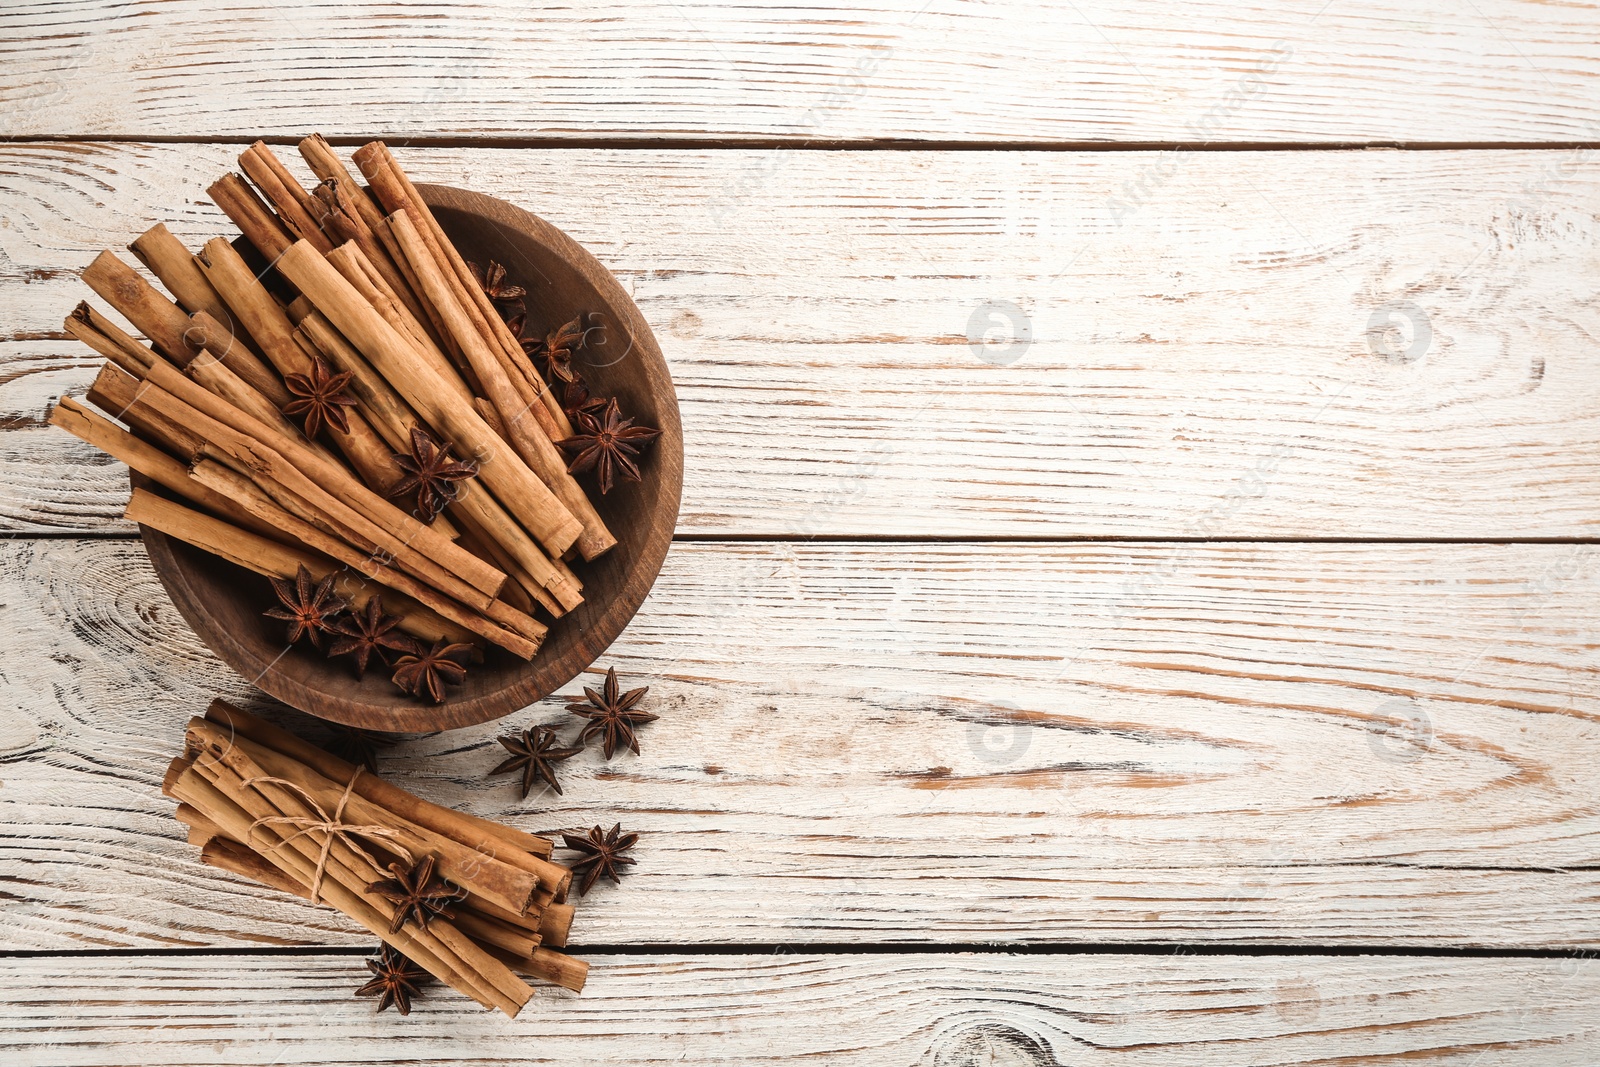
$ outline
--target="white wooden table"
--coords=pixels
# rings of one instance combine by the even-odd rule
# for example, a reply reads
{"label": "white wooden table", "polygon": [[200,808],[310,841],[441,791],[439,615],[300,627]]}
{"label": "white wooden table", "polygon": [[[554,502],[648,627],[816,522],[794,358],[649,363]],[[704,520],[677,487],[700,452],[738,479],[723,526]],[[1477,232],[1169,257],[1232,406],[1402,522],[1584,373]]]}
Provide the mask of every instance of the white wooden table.
{"label": "white wooden table", "polygon": [[[839,8],[624,0],[574,6],[282,2],[15,0],[0,10],[0,484],[0,597],[6,642],[0,670],[0,1062],[31,1064],[790,1062],[898,1064],[1586,1064],[1600,1063],[1600,631],[1600,251],[1600,9],[1512,0],[1221,2],[876,0]],[[98,360],[60,332],[88,259],[164,218],[190,244],[229,229],[202,190],[256,136],[283,143],[315,129],[345,145],[387,136],[414,175],[509,197],[565,228],[624,279],[669,355],[683,408],[688,468],[679,536],[651,600],[605,660],[653,692],[642,757],[574,767],[564,797],[518,798],[506,779],[487,780],[497,726],[409,740],[383,757],[384,772],[427,796],[539,832],[618,820],[645,833],[636,875],[583,901],[575,936],[595,968],[581,997],[545,990],[512,1022],[440,990],[404,1020],[351,997],[369,941],[338,918],[198,865],[157,786],[185,720],[214,695],[253,700],[176,616],[121,515],[125,471],[42,423],[56,395],[83,392]],[[565,717],[552,700],[508,720],[518,726]]]}

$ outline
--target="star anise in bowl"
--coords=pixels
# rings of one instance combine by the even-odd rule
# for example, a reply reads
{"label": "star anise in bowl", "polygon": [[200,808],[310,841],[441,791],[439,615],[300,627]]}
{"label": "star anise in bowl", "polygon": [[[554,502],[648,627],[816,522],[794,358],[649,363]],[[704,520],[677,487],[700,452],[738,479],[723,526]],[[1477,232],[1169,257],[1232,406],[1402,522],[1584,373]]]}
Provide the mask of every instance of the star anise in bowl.
{"label": "star anise in bowl", "polygon": [[602,495],[609,493],[618,474],[626,480],[637,482],[643,479],[635,459],[640,449],[660,436],[660,430],[633,425],[634,419],[622,417],[617,399],[612,398],[600,412],[578,410],[576,418],[580,432],[557,443],[562,449],[575,454],[568,469],[571,474],[594,470]]}

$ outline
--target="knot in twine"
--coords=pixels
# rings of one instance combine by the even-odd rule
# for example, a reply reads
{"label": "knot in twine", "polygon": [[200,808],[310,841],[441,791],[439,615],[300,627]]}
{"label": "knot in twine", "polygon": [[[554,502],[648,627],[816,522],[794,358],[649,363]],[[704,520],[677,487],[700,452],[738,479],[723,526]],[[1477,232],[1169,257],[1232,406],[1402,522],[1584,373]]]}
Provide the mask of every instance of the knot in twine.
{"label": "knot in twine", "polygon": [[310,889],[313,903],[320,903],[320,890],[334,841],[341,840],[381,875],[383,868],[356,840],[357,836],[381,842],[384,848],[395,853],[409,863],[412,859],[411,853],[395,840],[399,835],[397,831],[380,825],[355,825],[342,822],[344,811],[363,768],[357,767],[345,787],[332,816],[323,809],[313,794],[295,783],[278,777],[264,775],[243,780],[245,786],[268,783],[290,790],[315,812],[317,817],[286,815],[258,818],[250,826],[248,836],[253,839],[258,831],[265,826],[298,826],[296,832],[269,846],[268,851],[274,850],[314,831],[321,831],[324,836]]}

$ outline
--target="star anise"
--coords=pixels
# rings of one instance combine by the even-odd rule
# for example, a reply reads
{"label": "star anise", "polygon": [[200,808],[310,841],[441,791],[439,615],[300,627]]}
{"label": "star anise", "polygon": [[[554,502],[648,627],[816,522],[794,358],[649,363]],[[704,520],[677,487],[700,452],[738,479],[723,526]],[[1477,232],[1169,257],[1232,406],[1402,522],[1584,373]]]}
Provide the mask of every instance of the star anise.
{"label": "star anise", "polygon": [[489,772],[491,776],[521,769],[521,797],[527,798],[535,781],[542,778],[558,795],[563,792],[555,774],[553,764],[582,752],[582,747],[558,748],[559,739],[556,730],[547,726],[539,726],[529,730],[524,729],[520,735],[501,736],[496,740],[510,753],[509,757]]}
{"label": "star anise", "polygon": [[396,454],[394,460],[407,474],[388,494],[392,497],[415,491],[417,495],[417,517],[430,524],[447,503],[455,499],[461,489],[457,483],[473,477],[478,473],[478,462],[471,460],[454,460],[449,457],[449,443],[442,447],[420,428],[412,428],[411,433],[412,452],[410,456]]}
{"label": "star anise", "polygon": [[617,400],[613,397],[600,412],[594,413],[581,411],[575,416],[581,432],[557,443],[561,448],[576,454],[568,467],[569,473],[578,473],[594,468],[602,494],[610,492],[616,473],[631,481],[640,481],[642,477],[634,459],[640,448],[661,435],[658,429],[633,425],[633,418],[622,418]]}
{"label": "star anise", "polygon": [[581,874],[579,889],[580,896],[584,896],[603,873],[615,883],[619,885],[623,865],[633,865],[637,860],[620,854],[636,845],[639,835],[633,832],[622,834],[619,822],[607,832],[597,825],[590,829],[585,836],[561,834],[566,847],[584,854],[571,868],[575,874]]}
{"label": "star anise", "polygon": [[466,678],[466,668],[460,660],[470,657],[474,646],[464,643],[449,644],[437,640],[428,650],[418,644],[413,652],[402,656],[396,662],[392,679],[399,688],[412,696],[425,696],[434,703],[441,703],[444,699],[443,682],[460,685]]}
{"label": "star anise", "polygon": [[349,422],[344,408],[357,405],[357,401],[343,391],[353,377],[349,371],[333,375],[322,359],[313,359],[310,374],[288,374],[284,376],[284,385],[296,397],[283,408],[285,416],[304,415],[305,434],[309,438],[315,438],[325,422],[335,427],[342,433],[349,433]]}
{"label": "star anise", "polygon": [[380,996],[377,1011],[382,1012],[392,1005],[403,1015],[409,1015],[411,998],[419,992],[420,987],[431,979],[430,975],[392,947],[384,943],[380,948],[380,957],[364,961],[374,977],[354,992],[357,997]]}
{"label": "star anise", "polygon": [[523,341],[525,351],[541,363],[546,380],[553,384],[558,380],[564,383],[573,381],[577,375],[571,363],[575,349],[581,344],[585,332],[582,326],[582,317],[579,316],[549,332],[543,342],[534,342],[530,349],[527,341]]}
{"label": "star anise", "polygon": [[289,622],[286,640],[293,645],[303,636],[309,637],[314,647],[322,649],[322,635],[335,632],[333,618],[348,607],[347,603],[333,592],[335,574],[331,573],[316,584],[303,563],[298,568],[294,582],[276,578],[269,579],[282,606],[268,609],[263,614]]}
{"label": "star anise", "polygon": [[363,678],[372,654],[377,651],[380,662],[386,662],[385,649],[404,653],[417,651],[417,641],[402,633],[393,632],[403,620],[403,616],[387,615],[382,612],[381,595],[375,594],[368,600],[364,611],[356,611],[334,623],[332,628],[336,633],[328,651],[329,656],[349,655],[353,658],[358,679]]}
{"label": "star anise", "polygon": [[608,668],[603,694],[584,686],[588,702],[567,704],[567,711],[589,719],[576,739],[581,746],[593,736],[602,736],[604,757],[609,760],[624,744],[637,755],[640,751],[634,727],[658,719],[656,714],[634,710],[635,705],[648,693],[648,686],[635,689],[619,696],[620,689],[614,668]]}
{"label": "star anise", "polygon": [[490,259],[487,270],[474,263],[469,263],[469,267],[485,293],[498,308],[503,304],[502,315],[507,309],[516,310],[521,308],[526,291],[523,287],[505,283],[506,267]]}
{"label": "star anise", "polygon": [[581,376],[576,376],[573,381],[564,384],[561,401],[563,410],[570,419],[576,419],[580,412],[596,414],[603,410],[609,403],[609,398],[593,397]]}
{"label": "star anise", "polygon": [[410,920],[426,930],[434,915],[453,920],[454,916],[448,905],[463,899],[465,892],[434,874],[435,856],[429,855],[409,866],[398,862],[389,865],[390,879],[375,881],[367,886],[367,892],[379,894],[396,905],[396,912],[390,928],[391,933],[397,932]]}

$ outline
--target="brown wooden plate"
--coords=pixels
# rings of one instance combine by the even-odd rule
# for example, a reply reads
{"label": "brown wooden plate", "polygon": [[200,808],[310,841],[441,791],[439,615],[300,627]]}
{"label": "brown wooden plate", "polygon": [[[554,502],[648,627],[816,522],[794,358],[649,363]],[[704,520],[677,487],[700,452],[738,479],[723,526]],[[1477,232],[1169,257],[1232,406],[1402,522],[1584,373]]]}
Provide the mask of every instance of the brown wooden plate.
{"label": "brown wooden plate", "polygon": [[460,687],[449,687],[445,703],[431,706],[399,692],[376,663],[358,683],[346,659],[329,660],[305,642],[286,650],[283,624],[261,614],[276,603],[267,580],[149,528],[140,529],[156,573],[182,615],[207,645],[236,672],[280,701],[321,718],[376,731],[415,732],[461,727],[496,719],[550,695],[595,661],[631,620],[653,585],[671,542],[681,496],[683,452],[677,399],[667,365],[643,316],[612,274],[566,234],[533,214],[490,196],[442,186],[420,185],[420,190],[444,229],[469,260],[505,264],[509,280],[528,287],[528,332],[538,337],[581,312],[594,331],[576,361],[596,396],[617,396],[624,412],[663,432],[642,456],[642,483],[622,482],[601,498],[588,475],[579,477],[619,544],[597,561],[572,565],[584,586],[584,604],[551,625],[543,646],[531,663],[494,647]]}

